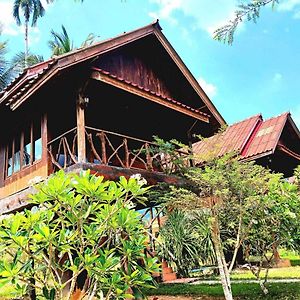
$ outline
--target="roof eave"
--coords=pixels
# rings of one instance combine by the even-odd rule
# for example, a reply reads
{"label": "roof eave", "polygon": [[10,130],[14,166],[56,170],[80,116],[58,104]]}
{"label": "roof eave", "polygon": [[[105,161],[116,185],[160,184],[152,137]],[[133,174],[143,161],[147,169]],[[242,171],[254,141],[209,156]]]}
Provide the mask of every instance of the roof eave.
{"label": "roof eave", "polygon": [[[42,77],[37,83],[38,87],[40,87],[40,82],[45,83],[48,79],[52,78],[52,74],[62,70],[66,68],[90,59],[99,55],[110,51],[123,46],[129,43],[142,38],[148,35],[150,35],[161,30],[159,23],[157,21],[138,29],[131,31],[110,39],[92,45],[86,48],[82,48],[65,54],[54,58],[53,61],[57,63],[55,67],[48,70],[44,73]],[[26,69],[20,76],[17,80],[17,86],[12,85],[11,90],[5,91],[2,98],[0,98],[0,103],[7,103],[10,105],[9,101],[18,91],[27,80],[32,78],[26,76],[29,69]],[[29,90],[19,99],[11,107],[13,111],[15,109],[25,102],[29,96],[33,94],[37,89],[35,84],[31,91]],[[106,48],[107,44],[112,44],[107,47]],[[102,52],[101,48],[105,48]]]}

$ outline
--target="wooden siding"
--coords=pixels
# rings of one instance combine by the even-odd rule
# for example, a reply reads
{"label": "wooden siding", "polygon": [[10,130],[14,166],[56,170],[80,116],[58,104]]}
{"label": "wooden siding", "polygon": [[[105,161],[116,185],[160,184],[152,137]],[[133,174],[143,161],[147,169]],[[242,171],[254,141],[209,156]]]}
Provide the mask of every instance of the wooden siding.
{"label": "wooden siding", "polygon": [[29,181],[34,178],[38,176],[42,176],[40,177],[45,178],[48,176],[48,168],[47,164],[42,164],[42,161],[40,161],[13,175],[5,180],[5,186],[1,188],[0,189],[0,199],[1,199],[8,196],[18,192],[28,187],[29,185]]}
{"label": "wooden siding", "polygon": [[160,75],[155,69],[158,69],[162,66],[159,66],[160,61],[152,61],[151,65],[143,58],[134,54],[129,51],[117,51],[111,54],[105,55],[98,60],[95,64],[95,66],[100,68],[111,73],[112,74],[129,81],[137,85],[154,92],[164,97],[172,97],[171,93],[168,89],[163,79]]}

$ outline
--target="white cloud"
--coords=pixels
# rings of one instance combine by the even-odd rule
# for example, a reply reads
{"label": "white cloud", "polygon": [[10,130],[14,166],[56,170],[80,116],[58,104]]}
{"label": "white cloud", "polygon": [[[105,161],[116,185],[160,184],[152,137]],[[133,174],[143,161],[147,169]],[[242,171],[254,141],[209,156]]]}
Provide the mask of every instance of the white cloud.
{"label": "white cloud", "polygon": [[182,12],[185,16],[190,17],[194,20],[193,28],[201,29],[211,34],[219,27],[227,23],[233,16],[236,9],[237,0],[192,0],[149,0],[153,3],[158,4],[158,10],[149,14],[152,18],[153,17],[160,19],[164,19],[168,21],[173,24],[177,24],[178,23],[174,15],[175,12]]}
{"label": "white cloud", "polygon": [[200,85],[205,92],[209,97],[214,97],[217,93],[217,88],[214,84],[206,82],[204,78],[200,77],[199,79],[198,77],[198,81]]}
{"label": "white cloud", "polygon": [[160,8],[159,9],[157,12],[150,12],[149,14],[152,18],[157,19],[165,19],[171,23],[173,24],[177,24],[177,20],[174,18],[172,16],[173,11],[178,10],[180,10],[182,7],[183,1],[181,0],[150,0],[150,2],[158,4]]}
{"label": "white cloud", "polygon": [[299,19],[300,17],[300,0],[284,0],[286,1],[281,1],[283,2],[279,4],[278,9],[278,10],[283,11],[290,11],[294,13],[293,16],[294,18]]}
{"label": "white cloud", "polygon": [[[14,18],[12,13],[13,9],[13,1],[9,0],[0,0],[0,22],[2,25],[1,27],[3,36],[4,35],[13,35],[24,34],[24,27],[22,26],[17,26]],[[39,30],[35,27],[34,28],[30,27],[29,30],[29,39],[30,39],[32,43],[37,41],[37,39],[39,39],[40,34]],[[51,6],[52,8],[53,4],[47,4],[46,0],[41,0],[43,6],[47,11]]]}
{"label": "white cloud", "polygon": [[1,1],[0,4],[0,21],[2,24],[2,33],[8,35],[17,35],[19,32],[18,28],[12,14],[13,6],[13,2],[11,1]]}
{"label": "white cloud", "polygon": [[277,72],[277,73],[274,74],[273,78],[273,82],[277,83],[277,82],[281,81],[283,77],[282,74]]}
{"label": "white cloud", "polygon": [[283,0],[281,4],[280,2],[278,9],[284,11],[290,11],[294,9],[298,6],[300,6],[300,0],[285,0],[284,2]]}

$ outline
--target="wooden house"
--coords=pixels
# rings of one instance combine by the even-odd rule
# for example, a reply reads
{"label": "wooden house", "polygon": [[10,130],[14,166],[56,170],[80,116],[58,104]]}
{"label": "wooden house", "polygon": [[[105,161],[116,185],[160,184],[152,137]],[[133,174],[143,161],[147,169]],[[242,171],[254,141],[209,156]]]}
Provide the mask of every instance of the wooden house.
{"label": "wooden house", "polygon": [[152,142],[154,134],[166,140],[174,138],[184,143],[191,143],[194,133],[208,137],[213,135],[225,122],[222,117],[186,66],[163,34],[159,23],[155,22],[147,26],[63,55],[55,57],[27,69],[0,93],[0,120],[1,124],[0,151],[0,213],[11,212],[26,206],[26,196],[32,189],[30,185],[33,181],[43,180],[59,169],[74,171],[89,169],[110,179],[117,179],[120,175],[129,176],[135,173],[140,173],[152,184],[158,181],[174,182],[174,177],[164,174],[161,162],[162,158],[150,151],[155,146]]}

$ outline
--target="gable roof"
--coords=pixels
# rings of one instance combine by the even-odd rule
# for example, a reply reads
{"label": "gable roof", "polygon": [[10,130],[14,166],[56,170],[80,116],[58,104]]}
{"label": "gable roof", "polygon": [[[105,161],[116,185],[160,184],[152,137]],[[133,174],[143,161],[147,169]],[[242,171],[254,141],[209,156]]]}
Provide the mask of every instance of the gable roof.
{"label": "gable roof", "polygon": [[80,48],[74,51],[58,56],[52,58],[46,61],[31,67],[25,69],[23,73],[8,85],[0,94],[0,104],[5,104],[10,106],[12,110],[16,109],[44,84],[61,71],[72,66],[99,56],[100,55],[121,47],[150,35],[154,35],[166,51],[181,72],[217,121],[221,125],[225,124],[225,121],[191,73],[161,31],[158,20],[148,25],[120,35],[94,44],[85,48]]}
{"label": "gable roof", "polygon": [[215,135],[207,139],[197,142],[193,144],[193,151],[198,158],[198,163],[204,162],[207,156],[219,157],[230,152],[235,152],[240,156],[242,160],[251,160],[265,156],[274,153],[279,144],[279,140],[282,134],[284,128],[287,122],[291,124],[296,133],[299,137],[299,143],[300,141],[300,137],[299,132],[289,113],[287,112],[275,117],[263,121],[261,114],[253,116],[247,119],[229,126],[224,132]]}

